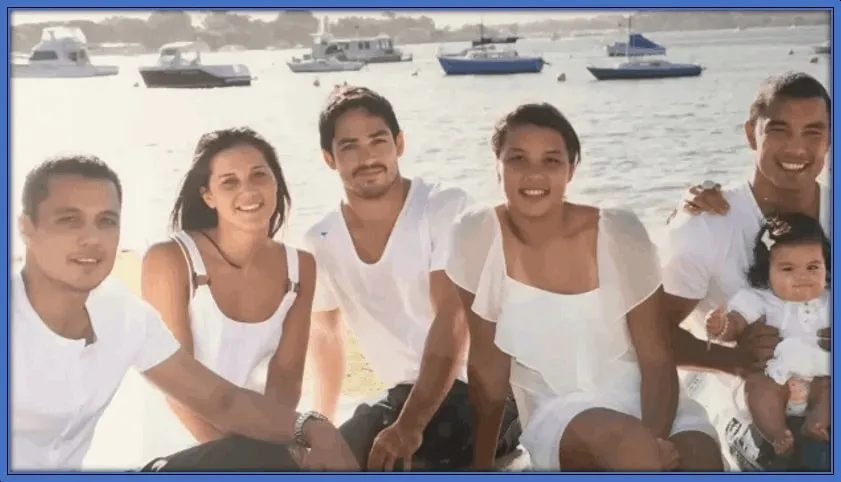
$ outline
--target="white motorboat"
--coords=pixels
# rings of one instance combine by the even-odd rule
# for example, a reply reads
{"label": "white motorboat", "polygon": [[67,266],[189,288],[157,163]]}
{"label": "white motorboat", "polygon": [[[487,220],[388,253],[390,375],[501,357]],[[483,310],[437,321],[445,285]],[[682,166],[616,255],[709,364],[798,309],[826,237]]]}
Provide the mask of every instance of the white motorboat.
{"label": "white motorboat", "polygon": [[332,72],[355,71],[361,70],[367,63],[360,61],[341,60],[335,57],[313,58],[310,54],[305,54],[300,58],[294,57],[286,64],[293,73],[321,73]]}
{"label": "white motorboat", "polygon": [[81,78],[118,75],[119,71],[117,66],[92,64],[86,46],[86,39],[81,29],[74,27],[50,27],[43,30],[40,42],[33,48],[25,63],[11,63],[11,76],[19,78]]}
{"label": "white motorboat", "polygon": [[357,36],[345,38],[335,38],[329,32],[329,20],[323,16],[318,33],[313,34],[313,44],[311,48],[311,56],[316,59],[339,56],[345,60],[365,62],[367,64],[412,61],[413,56],[395,47],[394,40],[390,36],[383,34],[375,36]]}
{"label": "white motorboat", "polygon": [[194,42],[174,42],[161,47],[157,64],[152,66],[140,67],[139,72],[146,86],[150,88],[212,88],[242,86],[250,86],[253,78],[247,66],[239,64],[206,65],[202,63],[200,43]]}

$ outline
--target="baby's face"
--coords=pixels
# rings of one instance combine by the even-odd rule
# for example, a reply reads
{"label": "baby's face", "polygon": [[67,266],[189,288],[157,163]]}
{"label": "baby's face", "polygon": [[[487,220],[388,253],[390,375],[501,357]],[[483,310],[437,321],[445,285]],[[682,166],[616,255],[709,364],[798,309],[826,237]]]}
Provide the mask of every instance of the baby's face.
{"label": "baby's face", "polygon": [[804,302],[817,298],[824,290],[826,286],[826,267],[821,245],[815,243],[775,246],[771,253],[769,279],[771,288],[778,297],[784,300],[798,302]]}

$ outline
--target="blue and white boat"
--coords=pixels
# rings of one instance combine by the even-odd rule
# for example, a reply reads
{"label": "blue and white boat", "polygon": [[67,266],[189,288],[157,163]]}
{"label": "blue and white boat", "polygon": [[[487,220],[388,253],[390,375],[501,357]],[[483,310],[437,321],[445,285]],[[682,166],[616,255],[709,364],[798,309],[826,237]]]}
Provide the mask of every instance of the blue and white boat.
{"label": "blue and white boat", "polygon": [[546,63],[541,56],[520,56],[515,49],[501,49],[493,45],[483,45],[468,49],[456,54],[440,54],[437,58],[442,68],[447,75],[496,75],[530,73],[540,73]]}
{"label": "blue and white boat", "polygon": [[666,55],[666,48],[647,38],[642,33],[633,33],[632,28],[632,16],[628,16],[626,28],[628,38],[627,42],[615,42],[605,47],[609,57],[633,57],[653,55]]}
{"label": "blue and white boat", "polygon": [[587,70],[598,80],[661,79],[666,78],[695,77],[700,76],[704,69],[700,64],[674,63],[664,60],[630,60],[611,67],[600,67],[588,66]]}
{"label": "blue and white boat", "polygon": [[609,57],[632,57],[654,55],[665,55],[667,49],[645,37],[644,35],[637,33],[629,34],[628,42],[616,42],[605,47]]}

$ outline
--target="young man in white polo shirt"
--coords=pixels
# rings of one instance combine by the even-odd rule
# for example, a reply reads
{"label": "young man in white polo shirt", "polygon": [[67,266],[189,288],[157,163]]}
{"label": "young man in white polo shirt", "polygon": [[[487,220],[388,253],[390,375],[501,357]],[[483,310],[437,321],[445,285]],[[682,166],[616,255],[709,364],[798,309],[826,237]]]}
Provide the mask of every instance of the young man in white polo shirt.
{"label": "young man in white polo shirt", "polygon": [[[745,368],[761,366],[771,355],[778,339],[774,330],[761,324],[754,325],[736,347],[706,346],[704,320],[738,290],[747,286],[746,272],[752,260],[752,248],[765,216],[776,211],[807,213],[819,220],[830,236],[830,188],[816,181],[824,167],[830,143],[830,96],[821,83],[807,74],[791,72],[770,78],[763,83],[751,108],[744,130],[748,143],[757,156],[752,179],[721,192],[725,202],[708,202],[709,211],[693,217],[696,207],[688,206],[670,222],[664,254],[664,287],[669,296],[667,309],[676,325],[686,320],[687,324],[673,335],[679,365],[720,371],[714,375],[689,372],[685,380],[688,390],[703,404],[722,435],[726,455],[742,470],[793,469],[829,470],[829,443],[800,437],[795,425],[803,422],[791,419],[792,428],[798,437],[798,450],[793,460],[776,459],[771,448],[752,427],[741,393],[739,376]],[[709,195],[715,196],[716,190],[711,188]]]}
{"label": "young man in white polo shirt", "polygon": [[[260,394],[234,386],[185,353],[154,310],[109,274],[113,268],[119,240],[122,193],[118,176],[96,157],[78,156],[47,161],[28,174],[23,190],[23,210],[19,226],[26,248],[25,265],[11,278],[11,468],[16,471],[80,470],[98,421],[130,366],[134,366],[162,390],[227,433],[241,436],[174,456],[151,470],[232,469],[291,469],[287,444],[296,442],[313,447],[306,461],[306,468],[352,469],[357,465],[338,431],[318,415],[297,413]],[[242,446],[251,447],[262,458],[253,461],[243,455]],[[217,460],[209,460],[208,453],[218,454]]]}
{"label": "young man in white polo shirt", "polygon": [[[344,374],[343,320],[347,322],[376,375],[391,387],[386,398],[373,405],[362,404],[340,429],[363,468],[370,470],[392,470],[399,461],[409,470],[413,453],[432,469],[466,467],[472,460],[471,416],[466,387],[466,351],[468,340],[466,321],[455,290],[444,271],[450,226],[468,201],[465,191],[400,176],[398,161],[404,150],[404,137],[390,102],[367,88],[343,86],[334,91],[320,116],[319,129],[324,161],[341,176],[346,200],[312,226],[305,238],[319,268],[313,308],[313,334],[310,348],[317,382],[316,404],[327,416],[334,416]],[[517,446],[520,430],[512,397],[506,411],[498,445],[498,454],[509,453]]]}

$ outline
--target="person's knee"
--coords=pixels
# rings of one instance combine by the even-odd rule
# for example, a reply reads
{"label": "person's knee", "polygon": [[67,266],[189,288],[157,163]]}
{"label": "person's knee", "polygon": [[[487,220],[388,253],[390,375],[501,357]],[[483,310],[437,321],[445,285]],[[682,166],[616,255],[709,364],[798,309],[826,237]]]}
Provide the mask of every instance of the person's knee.
{"label": "person's knee", "polygon": [[704,471],[708,472],[724,470],[721,448],[714,438],[706,433],[698,431],[687,431],[673,435],[670,439],[676,446],[680,456],[680,469],[686,471]]}
{"label": "person's knee", "polygon": [[617,428],[614,435],[618,437],[615,447],[617,454],[615,459],[614,467],[608,467],[612,470],[643,471],[659,472],[665,470],[660,452],[660,447],[656,439],[648,428],[643,425],[640,421],[635,419],[635,423],[629,422],[622,428]]}
{"label": "person's knee", "polygon": [[366,406],[358,408],[353,416],[339,427],[339,431],[363,469],[367,463],[368,456],[375,439],[380,432],[390,424],[390,420],[387,412],[378,406]]}
{"label": "person's knee", "polygon": [[[613,471],[662,471],[664,467],[661,461],[659,445],[650,430],[638,419],[617,411],[600,408],[594,408],[581,413],[570,422],[562,438],[559,455],[579,453],[584,450],[600,468]],[[564,456],[561,460],[561,467],[566,461],[569,465],[569,458]]]}

